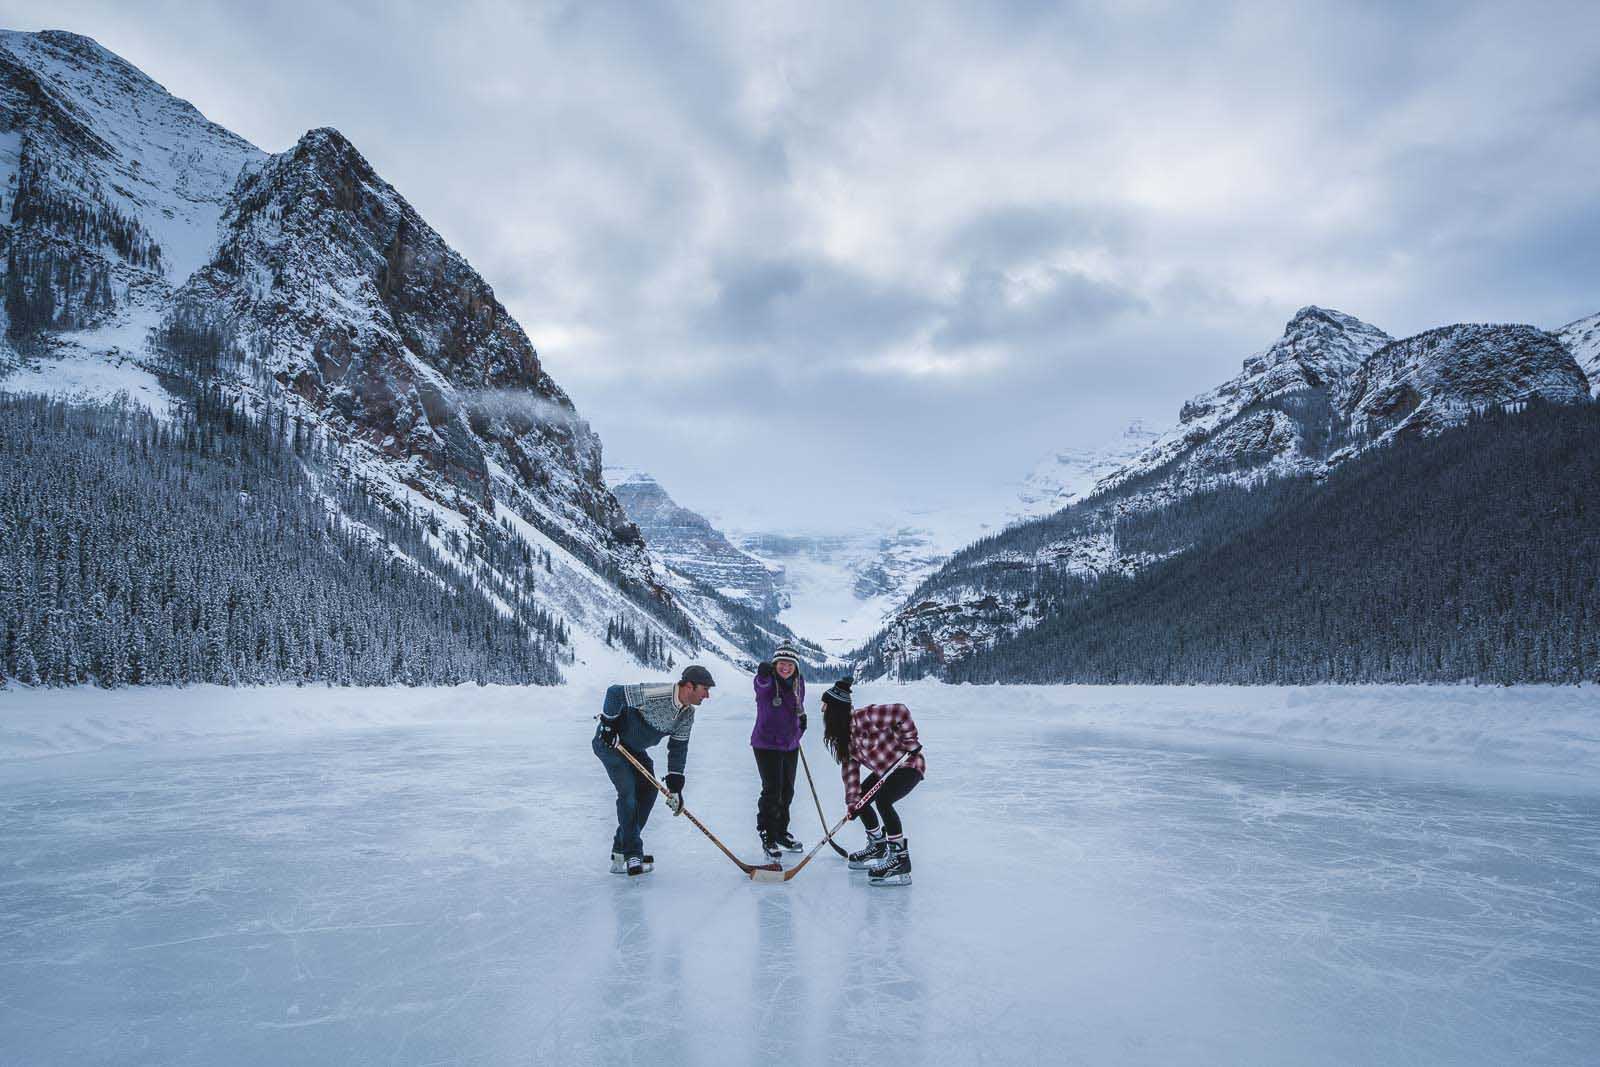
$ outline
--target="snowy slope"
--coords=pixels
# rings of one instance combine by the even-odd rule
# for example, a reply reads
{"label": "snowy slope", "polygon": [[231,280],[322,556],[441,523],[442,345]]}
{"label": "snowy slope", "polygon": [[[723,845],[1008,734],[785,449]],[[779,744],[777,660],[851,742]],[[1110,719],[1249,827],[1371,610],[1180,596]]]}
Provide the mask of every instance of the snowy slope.
{"label": "snowy slope", "polygon": [[674,500],[651,474],[644,472],[608,467],[603,472],[607,482],[631,520],[639,526],[652,553],[667,566],[755,610],[772,613],[781,607],[781,600],[771,572],[761,562],[738,549],[704,517]]}
{"label": "snowy slope", "polygon": [[0,47],[11,61],[7,73],[18,80],[31,73],[55,122],[23,119],[23,157],[35,152],[41,163],[68,138],[83,137],[92,149],[75,156],[87,163],[83,172],[70,179],[84,195],[104,199],[138,220],[160,245],[163,272],[168,282],[179,284],[201,265],[216,236],[218,223],[237,177],[246,164],[261,159],[264,153],[233,133],[205,119],[192,105],[171,95],[142,72],[88,38],[56,30],[35,34],[0,31]]}
{"label": "snowy slope", "polygon": [[[84,36],[53,31],[37,34],[0,31],[0,240],[18,276],[12,282],[30,300],[44,298],[52,320],[44,328],[80,332],[67,345],[81,355],[116,349],[136,352],[171,294],[205,259],[239,173],[264,154],[171,95],[144,74]],[[126,334],[131,327],[139,342],[95,337],[95,327]],[[8,341],[17,342],[17,324],[8,319]],[[60,271],[70,261],[70,276]]]}
{"label": "snowy slope", "polygon": [[1566,347],[1587,375],[1592,395],[1600,397],[1600,313],[1570,323],[1556,331],[1556,336]]}
{"label": "snowy slope", "polygon": [[1016,505],[1007,515],[1008,523],[1048,515],[1090,494],[1099,483],[1122,469],[1155,444],[1161,435],[1147,427],[1142,420],[1134,420],[1115,441],[1097,449],[1068,449],[1056,453],[1036,466],[1025,479]]}
{"label": "snowy slope", "polygon": [[1278,342],[1244,361],[1240,375],[1182,405],[1178,423],[1132,460],[1096,484],[1095,492],[1105,492],[1175,464],[1170,480],[1174,492],[1181,494],[1260,472],[1287,473],[1313,468],[1321,459],[1306,442],[1306,428],[1296,412],[1272,405],[1279,398],[1310,396],[1336,410],[1346,404],[1356,375],[1367,357],[1392,340],[1386,333],[1356,318],[1334,310],[1308,305],[1295,313]]}
{"label": "snowy slope", "polygon": [[777,574],[788,603],[778,617],[793,630],[817,642],[833,656],[844,657],[880,627],[889,613],[960,546],[987,529],[987,515],[968,509],[947,506],[907,514],[905,524],[881,524],[856,532],[769,532],[746,530],[731,534],[742,550],[763,561]]}

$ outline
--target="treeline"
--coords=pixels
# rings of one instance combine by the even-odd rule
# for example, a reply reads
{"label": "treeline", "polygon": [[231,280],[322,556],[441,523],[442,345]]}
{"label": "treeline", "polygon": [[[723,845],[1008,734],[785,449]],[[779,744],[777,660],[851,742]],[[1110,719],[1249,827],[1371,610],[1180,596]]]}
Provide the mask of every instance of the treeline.
{"label": "treeline", "polygon": [[[1520,414],[1486,413],[1437,436],[1404,440],[1338,467],[1321,485],[1309,478],[1277,479],[1251,489],[1226,489],[1198,495],[1174,507],[1119,520],[1119,547],[1153,549],[1185,543],[1189,548],[1130,577],[1077,578],[1036,576],[1051,609],[1043,623],[936,671],[950,681],[1149,683],[1571,682],[1600,680],[1600,509],[1592,494],[1600,481],[1600,406],[1531,404]],[[910,676],[932,665],[911,663]]]}
{"label": "treeline", "polygon": [[643,664],[653,668],[669,669],[676,664],[663,637],[647,628],[642,629],[634,626],[627,618],[619,616],[608,620],[606,639],[607,646],[624,648]]}
{"label": "treeline", "polygon": [[31,160],[24,163],[18,174],[18,186],[13,200],[11,219],[14,230],[37,230],[69,239],[78,245],[108,244],[128,264],[160,272],[162,264],[162,249],[138,221],[97,197],[92,203],[80,196],[57,189],[46,177],[46,168],[36,165]]}
{"label": "treeline", "polygon": [[94,322],[115,307],[111,259],[104,255],[82,255],[84,249],[107,249],[132,266],[157,273],[162,270],[162,250],[137,220],[95,195],[92,199],[55,187],[33,161],[25,158],[17,176],[19,182],[10,206],[10,226],[4,237],[5,275],[3,296],[9,340],[25,348],[46,331],[80,329]]}
{"label": "treeline", "polygon": [[438,543],[424,523],[368,494],[360,483],[339,475],[338,452],[278,412],[250,417],[216,391],[202,391],[179,420],[164,421],[138,409],[75,406],[40,397],[0,396],[0,677],[44,685],[325,683],[342,684],[556,683],[566,626],[535,606],[530,592],[544,564],[530,553],[497,605],[433,545]]}
{"label": "treeline", "polygon": [[4,304],[7,317],[7,337],[15,343],[27,343],[42,331],[80,329],[114,307],[109,267],[104,260],[92,259],[48,249],[20,249],[14,244],[7,249],[5,259]]}

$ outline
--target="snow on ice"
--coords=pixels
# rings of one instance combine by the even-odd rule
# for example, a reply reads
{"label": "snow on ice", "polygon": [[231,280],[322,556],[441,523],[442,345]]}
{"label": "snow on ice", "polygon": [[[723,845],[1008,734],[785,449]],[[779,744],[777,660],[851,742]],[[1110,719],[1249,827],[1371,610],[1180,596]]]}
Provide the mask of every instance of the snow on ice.
{"label": "snow on ice", "polygon": [[[0,1026],[8,1063],[121,1063],[882,1062],[1579,1063],[1600,1046],[1600,709],[1593,689],[1314,688],[1302,689],[861,686],[863,698],[904,700],[914,709],[930,757],[929,780],[901,804],[916,865],[914,886],[873,890],[828,852],[785,886],[751,884],[685,821],[657,809],[645,837],[658,869],[637,880],[607,874],[612,794],[587,744],[604,680],[594,671],[559,689],[0,691]],[[756,856],[746,680],[725,669],[695,728],[686,793],[691,809],[748,859]],[[813,730],[806,747],[830,819],[840,814],[838,774]],[[793,812],[802,838],[816,840],[817,814],[803,782]]]}

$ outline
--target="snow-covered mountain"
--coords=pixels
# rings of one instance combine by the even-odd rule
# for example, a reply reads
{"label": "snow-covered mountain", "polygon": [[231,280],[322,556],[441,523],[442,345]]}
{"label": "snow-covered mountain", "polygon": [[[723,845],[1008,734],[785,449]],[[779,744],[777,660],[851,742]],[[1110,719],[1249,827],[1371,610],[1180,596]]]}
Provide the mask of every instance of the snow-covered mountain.
{"label": "snow-covered mountain", "polygon": [[750,664],[765,658],[779,642],[793,642],[807,663],[817,668],[833,666],[828,653],[778,617],[792,603],[783,586],[782,568],[765,563],[735,546],[708,519],[674,500],[651,474],[609,466],[604,476],[632,521],[638,525],[675,598],[700,623],[719,653],[731,662]]}
{"label": "snow-covered mountain", "polygon": [[773,573],[763,563],[735,547],[708,519],[676,502],[651,474],[608,466],[604,471],[605,479],[630,519],[639,526],[653,555],[668,567],[710,587],[725,596],[758,611],[774,613],[786,606]]}
{"label": "snow-covered mountain", "polygon": [[[1331,467],[1407,433],[1433,433],[1490,407],[1513,407],[1535,397],[1566,404],[1589,396],[1589,381],[1560,339],[1530,326],[1454,325],[1393,342],[1383,331],[1337,311],[1306,306],[1290,320],[1280,341],[1244,361],[1240,375],[1182,405],[1178,424],[1083,494],[1070,516],[1040,519],[959,551],[896,610],[866,650],[877,663],[947,662],[1039,623],[1052,611],[1049,589],[1063,577],[1135,573],[1164,556],[1127,547],[1117,537],[1119,519],[1172,507],[1202,491],[1284,475],[1323,475]],[[1580,342],[1593,336],[1593,322],[1587,319],[1566,329]]]}
{"label": "snow-covered mountain", "polygon": [[197,110],[88,38],[55,31],[34,34],[0,31],[0,221],[6,259],[5,325],[8,344],[29,341],[37,330],[59,332],[136,321],[145,325],[206,257],[241,170],[265,154],[234,134],[206,120]]}
{"label": "snow-covered mountain", "polygon": [[1382,347],[1363,363],[1356,374],[1348,401],[1339,408],[1359,448],[1384,443],[1405,432],[1435,432],[1487,407],[1507,407],[1537,397],[1559,403],[1574,403],[1589,396],[1588,379],[1565,346],[1553,335],[1531,326],[1461,324],[1438,328]]}
{"label": "snow-covered mountain", "polygon": [[1574,321],[1560,328],[1555,334],[1582,368],[1589,379],[1591,395],[1600,396],[1600,313]]}
{"label": "snow-covered mountain", "polygon": [[220,387],[249,407],[288,407],[305,432],[341,443],[351,477],[387,506],[429,517],[438,545],[494,595],[509,595],[507,538],[552,564],[533,605],[567,620],[580,657],[616,619],[666,640],[680,661],[708,642],[705,625],[690,617],[655,570],[640,533],[602,480],[601,442],[541,365],[537,352],[489,286],[335,129],[313,129],[288,150],[271,156],[215,124],[94,41],[67,32],[0,34],[0,238],[5,254],[4,366],[13,370],[6,388],[61,392],[122,388],[178,403],[197,386]]}
{"label": "snow-covered mountain", "polygon": [[1024,480],[1017,503],[1007,515],[1008,522],[1017,522],[1050,514],[1088,495],[1098,483],[1116,473],[1157,442],[1161,434],[1147,427],[1141,419],[1129,424],[1117,440],[1100,449],[1068,449],[1057,452],[1037,465]]}
{"label": "snow-covered mountain", "polygon": [[877,631],[897,606],[959,547],[992,528],[989,514],[977,505],[945,505],[907,511],[900,522],[879,521],[856,531],[839,532],[732,530],[729,536],[745,551],[766,563],[776,574],[788,603],[779,617],[794,630],[814,640],[832,656],[842,657]]}
{"label": "snow-covered mountain", "polygon": [[1331,413],[1346,405],[1361,365],[1392,338],[1381,330],[1342,312],[1307,305],[1291,318],[1282,337],[1270,347],[1244,360],[1240,375],[1181,405],[1178,423],[1132,460],[1098,482],[1094,491],[1099,494],[1162,471],[1168,495],[1183,495],[1217,483],[1267,473],[1293,473],[1313,467],[1321,461],[1320,452]]}

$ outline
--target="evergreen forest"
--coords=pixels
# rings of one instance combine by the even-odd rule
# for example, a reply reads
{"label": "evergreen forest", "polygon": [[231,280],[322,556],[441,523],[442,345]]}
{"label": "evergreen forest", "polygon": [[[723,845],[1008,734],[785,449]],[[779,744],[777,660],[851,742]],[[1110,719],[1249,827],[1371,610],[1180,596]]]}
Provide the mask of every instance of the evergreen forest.
{"label": "evergreen forest", "polygon": [[343,685],[492,683],[551,684],[560,682],[557,663],[567,657],[565,624],[535,607],[530,591],[544,575],[549,561],[522,544],[522,559],[494,559],[503,583],[487,596],[483,566],[469,573],[435,546],[454,542],[461,559],[505,553],[503,532],[488,523],[464,535],[378,501],[339,464],[337,448],[306,433],[280,410],[251,416],[219,391],[200,390],[176,420],[162,420],[137,407],[75,405],[43,397],[0,395],[0,682],[53,685],[325,683]]}
{"label": "evergreen forest", "polygon": [[[1572,683],[1600,677],[1600,405],[1561,406],[1535,402],[1518,412],[1489,411],[1436,436],[1407,438],[1344,463],[1322,478],[1283,478],[1203,492],[1167,507],[1122,515],[1114,522],[1118,551],[1166,557],[1134,573],[1086,577],[1040,567],[1014,571],[1005,578],[1011,589],[1026,588],[1048,605],[1041,623],[947,665],[913,661],[903,674],[936,673],[949,681],[1057,683]],[[1048,520],[1011,534],[1029,543],[1050,536]],[[1080,528],[1087,508],[1056,517],[1054,531]]]}

